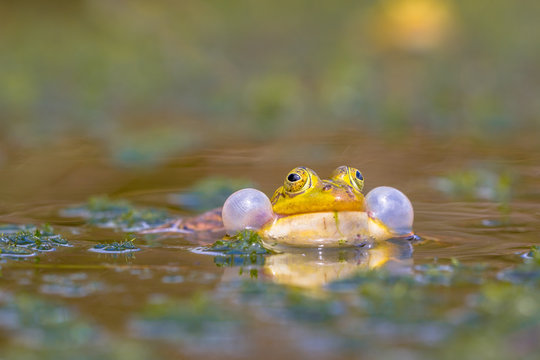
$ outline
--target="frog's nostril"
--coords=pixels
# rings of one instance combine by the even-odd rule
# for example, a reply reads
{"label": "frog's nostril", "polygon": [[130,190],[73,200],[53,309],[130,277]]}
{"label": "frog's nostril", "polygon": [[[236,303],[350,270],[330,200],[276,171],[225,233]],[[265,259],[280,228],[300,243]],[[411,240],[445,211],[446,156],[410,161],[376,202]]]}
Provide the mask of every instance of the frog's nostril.
{"label": "frog's nostril", "polygon": [[332,188],[331,185],[328,184],[323,186],[323,191],[328,191]]}

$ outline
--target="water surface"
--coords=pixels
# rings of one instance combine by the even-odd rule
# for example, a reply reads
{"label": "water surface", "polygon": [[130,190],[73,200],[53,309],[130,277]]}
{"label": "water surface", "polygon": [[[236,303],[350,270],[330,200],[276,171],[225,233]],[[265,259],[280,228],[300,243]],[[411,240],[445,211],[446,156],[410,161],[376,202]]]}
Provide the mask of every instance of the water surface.
{"label": "water surface", "polygon": [[[0,222],[6,224],[49,224],[72,245],[26,258],[0,257],[0,337],[5,354],[10,358],[46,358],[61,357],[130,359],[187,357],[216,358],[273,358],[295,354],[317,358],[426,358],[445,355],[450,348],[466,357],[489,348],[494,359],[508,355],[489,345],[497,341],[519,357],[534,359],[540,349],[534,340],[540,336],[537,296],[539,292],[538,267],[530,274],[532,285],[518,276],[515,282],[508,272],[525,265],[524,254],[540,241],[540,151],[535,143],[526,141],[514,142],[513,146],[456,139],[446,140],[418,136],[380,139],[356,132],[327,135],[290,136],[273,143],[228,143],[226,139],[208,148],[163,159],[156,165],[123,167],[111,161],[106,150],[90,140],[68,141],[37,150],[6,148],[0,164]],[[210,254],[202,254],[192,250],[220,238],[184,236],[151,237],[133,233],[136,252],[110,253],[88,251],[100,243],[125,240],[126,233],[116,228],[104,228],[87,223],[82,217],[65,217],[65,209],[82,204],[94,195],[106,195],[114,199],[125,199],[138,206],[166,210],[174,217],[194,216],[197,211],[171,201],[180,193],[186,193],[199,181],[216,176],[246,179],[270,196],[290,169],[302,165],[313,168],[322,178],[343,163],[361,169],[366,180],[366,190],[383,185],[394,186],[408,195],[415,208],[415,229],[422,241],[411,243],[404,241],[368,249],[291,253],[264,256],[262,263],[237,262],[235,267]],[[503,306],[510,315],[497,322],[500,310],[495,306]],[[381,259],[390,256],[391,261],[382,265]]]}

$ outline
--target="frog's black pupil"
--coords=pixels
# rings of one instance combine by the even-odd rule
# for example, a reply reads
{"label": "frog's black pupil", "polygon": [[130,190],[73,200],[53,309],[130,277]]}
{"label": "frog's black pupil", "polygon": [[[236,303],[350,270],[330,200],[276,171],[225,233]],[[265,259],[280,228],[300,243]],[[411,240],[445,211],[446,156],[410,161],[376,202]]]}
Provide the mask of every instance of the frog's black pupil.
{"label": "frog's black pupil", "polygon": [[289,182],[295,182],[300,180],[301,179],[300,175],[299,175],[296,173],[293,173],[289,174],[287,178]]}
{"label": "frog's black pupil", "polygon": [[361,172],[357,170],[356,173],[356,178],[360,180],[363,180],[363,177],[361,173],[359,173]]}

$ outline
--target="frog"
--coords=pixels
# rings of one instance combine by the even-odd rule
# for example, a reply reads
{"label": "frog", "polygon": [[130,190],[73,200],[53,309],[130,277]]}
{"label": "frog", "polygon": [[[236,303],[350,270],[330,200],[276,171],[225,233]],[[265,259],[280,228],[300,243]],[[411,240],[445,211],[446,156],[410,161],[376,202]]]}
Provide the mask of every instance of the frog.
{"label": "frog", "polygon": [[386,186],[377,187],[364,196],[364,177],[361,171],[353,167],[344,165],[336,168],[327,179],[321,179],[314,170],[304,166],[293,168],[285,177],[283,184],[277,188],[271,198],[259,190],[251,188],[242,189],[229,196],[222,207],[203,214],[195,218],[178,220],[170,226],[148,231],[152,232],[215,233],[223,230],[226,234],[231,235],[247,228],[257,232],[264,243],[270,247],[290,246],[299,247],[337,247],[363,245],[367,242],[399,237],[412,237],[413,208],[410,201],[403,193],[394,188]]}
{"label": "frog", "polygon": [[279,187],[268,202],[265,195],[253,189],[241,190],[230,196],[225,203],[222,212],[223,221],[226,229],[232,232],[248,228],[256,230],[266,244],[277,245],[331,247],[363,244],[368,240],[378,240],[412,235],[412,205],[406,196],[398,190],[390,187],[379,187],[372,190],[367,196],[363,196],[364,177],[359,169],[344,165],[336,168],[327,179],[321,179],[312,169],[305,167],[294,168],[285,177],[283,185]]}

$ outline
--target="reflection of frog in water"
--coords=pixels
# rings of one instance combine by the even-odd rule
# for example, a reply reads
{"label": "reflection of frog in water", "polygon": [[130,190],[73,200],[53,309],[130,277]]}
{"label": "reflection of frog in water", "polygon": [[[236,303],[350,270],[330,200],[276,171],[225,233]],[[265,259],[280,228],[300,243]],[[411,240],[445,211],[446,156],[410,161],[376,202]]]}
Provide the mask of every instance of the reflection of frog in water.
{"label": "reflection of frog in water", "polygon": [[[408,239],[390,239],[383,241],[377,242],[372,248],[368,249],[364,247],[349,248],[288,248],[288,251],[278,254],[267,256],[263,266],[258,272],[260,277],[269,278],[274,282],[285,285],[297,286],[307,288],[317,288],[333,281],[350,277],[359,271],[366,270],[372,270],[381,268],[393,274],[406,274],[411,271],[413,263],[412,255],[413,247]],[[237,267],[226,268],[223,280],[230,281],[239,278]]]}
{"label": "reflection of frog in water", "polygon": [[200,231],[218,231],[222,229],[231,234],[246,228],[255,229],[268,246],[281,245],[327,247],[362,244],[368,239],[382,240],[394,237],[406,237],[412,235],[413,209],[407,197],[394,188],[386,187],[374,188],[365,198],[362,192],[364,179],[359,170],[346,166],[342,166],[337,168],[328,180],[320,179],[314,171],[305,167],[299,167],[292,170],[286,177],[283,185],[276,190],[271,200],[263,193],[254,189],[243,189],[231,195],[225,203],[223,209],[217,209],[192,219],[180,220],[168,226],[146,232],[175,232],[192,233]]}

